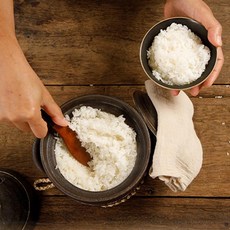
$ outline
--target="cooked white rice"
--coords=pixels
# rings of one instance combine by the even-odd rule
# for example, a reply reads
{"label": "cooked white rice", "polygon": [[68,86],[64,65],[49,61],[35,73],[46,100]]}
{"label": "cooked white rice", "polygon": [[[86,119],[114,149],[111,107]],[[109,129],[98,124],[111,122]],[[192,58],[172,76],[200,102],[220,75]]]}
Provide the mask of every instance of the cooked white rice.
{"label": "cooked white rice", "polygon": [[207,64],[210,58],[210,52],[209,48],[204,45],[199,37],[192,32],[187,26],[180,24],[173,23],[165,30],[161,30],[159,34],[155,37],[151,46],[147,52],[147,57],[154,76],[159,80],[169,85],[182,85],[190,83],[194,81],[199,78],[204,71]]}
{"label": "cooked white rice", "polygon": [[71,129],[77,132],[82,144],[92,156],[93,160],[89,162],[90,167],[84,166],[72,157],[61,140],[58,137],[55,148],[55,152],[57,167],[65,178],[67,180],[74,185],[85,190],[94,191],[103,191],[114,187],[119,184],[127,178],[134,166],[137,153],[136,134],[134,130],[125,123],[125,118],[122,116],[117,117],[113,115],[91,107],[82,106],[80,109],[75,109],[73,112],[73,117],[69,121],[69,125]]}

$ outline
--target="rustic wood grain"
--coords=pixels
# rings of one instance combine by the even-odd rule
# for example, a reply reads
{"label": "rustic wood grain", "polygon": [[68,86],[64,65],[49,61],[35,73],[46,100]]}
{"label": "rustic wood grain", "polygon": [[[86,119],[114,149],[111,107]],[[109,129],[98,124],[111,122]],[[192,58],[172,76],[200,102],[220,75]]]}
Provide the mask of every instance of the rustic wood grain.
{"label": "rustic wood grain", "polygon": [[90,207],[86,207],[73,202],[70,198],[62,197],[43,197],[41,204],[41,215],[37,224],[34,230],[53,229],[63,229],[67,230],[80,229],[94,229],[98,230],[105,229],[123,229],[130,230],[153,229],[178,229],[176,230],[207,229],[214,230],[229,229],[230,223],[230,200],[211,199],[183,198],[142,198],[144,199],[133,198],[118,206],[110,208]]}
{"label": "rustic wood grain", "polygon": [[[109,84],[142,84],[146,77],[141,67],[139,60],[139,49],[141,41],[145,33],[156,23],[163,19],[163,7],[164,1],[158,0],[152,1],[148,0],[140,1],[127,0],[109,1],[77,1],[79,0],[36,1],[32,0],[26,1],[16,1],[15,8],[15,14],[17,34],[19,41],[28,60],[39,76],[44,80],[46,84],[70,85]],[[229,39],[230,33],[228,28],[230,7],[227,0],[221,0],[219,1],[209,0],[210,6],[223,26],[224,51],[226,58],[222,73],[216,82],[216,84],[230,83],[229,77],[230,67],[229,60],[230,48]]]}
{"label": "rustic wood grain", "polygon": [[[145,0],[141,1],[127,0],[105,0],[90,1],[70,0],[15,0],[15,16],[17,37],[29,62],[59,105],[75,97],[87,94],[100,94],[113,96],[123,100],[133,106],[132,95],[135,90],[144,90],[144,82],[147,78],[142,70],[139,60],[139,49],[141,40],[148,29],[158,22],[163,19],[163,0]],[[230,7],[229,0],[206,0],[216,17],[221,23],[223,27],[223,47],[225,58],[225,64],[219,77],[211,88],[203,89],[198,97],[190,97],[194,105],[194,123],[197,134],[201,141],[204,153],[202,170],[185,192],[174,193],[160,181],[147,176],[143,185],[136,195],[121,205],[111,208],[90,207],[77,203],[56,188],[38,193],[40,203],[39,216],[35,226],[35,230],[55,229],[128,229],[132,230],[147,229],[230,229],[230,135],[230,77],[230,40],[229,17]],[[31,152],[34,136],[29,133],[23,133],[15,128],[0,123],[0,168],[13,169],[24,175],[31,184],[37,179],[46,176],[34,166]]]}

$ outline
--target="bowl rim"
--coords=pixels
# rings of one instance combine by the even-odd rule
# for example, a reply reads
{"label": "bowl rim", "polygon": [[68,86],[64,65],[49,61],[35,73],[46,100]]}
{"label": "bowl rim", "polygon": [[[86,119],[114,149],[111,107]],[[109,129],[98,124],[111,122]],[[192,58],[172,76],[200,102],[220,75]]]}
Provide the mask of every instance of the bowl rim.
{"label": "bowl rim", "polygon": [[[64,103],[61,108],[65,114],[65,108],[75,102],[75,100],[79,101],[83,101],[89,98],[93,99],[95,101],[100,101],[101,99],[112,100],[113,102],[123,106],[128,109],[129,113],[133,114],[132,120],[133,119],[140,121],[139,127],[142,127],[144,135],[146,148],[145,146],[145,165],[143,164],[139,172],[134,175],[138,174],[137,177],[131,180],[130,178],[132,174],[134,168],[137,164],[137,160],[131,172],[127,178],[117,186],[113,188],[103,191],[88,191],[77,187],[73,185],[63,177],[60,171],[58,177],[56,174],[55,168],[50,168],[50,157],[55,158],[54,152],[50,153],[48,150],[50,145],[54,145],[53,138],[52,134],[48,134],[45,138],[41,139],[40,145],[41,149],[40,152],[43,165],[45,173],[56,187],[65,194],[73,198],[82,203],[85,203],[93,205],[105,205],[112,202],[115,202],[117,199],[126,197],[131,192],[137,187],[138,187],[146,173],[147,167],[148,169],[151,153],[151,141],[149,132],[147,126],[139,113],[132,106],[125,102],[119,99],[114,97],[96,94],[83,95],[85,96],[76,97]],[[76,104],[72,109],[72,112],[76,108]],[[59,181],[59,180],[62,176],[63,180]],[[127,181],[129,182],[127,187],[126,185]],[[121,186],[122,190],[118,191]]]}
{"label": "bowl rim", "polygon": [[[212,67],[211,71],[201,80],[202,74],[199,78],[192,82],[187,84],[181,85],[169,85],[161,81],[156,79],[156,78],[153,74],[151,75],[147,72],[145,67],[143,63],[142,57],[143,49],[143,45],[147,37],[152,30],[158,25],[164,22],[170,21],[174,22],[173,20],[187,20],[192,22],[200,26],[207,31],[206,29],[201,23],[194,19],[188,17],[182,16],[180,17],[171,17],[161,20],[153,25],[145,34],[141,41],[139,52],[139,57],[142,68],[145,73],[150,80],[154,81],[157,85],[166,89],[173,90],[185,90],[190,89],[197,86],[201,84],[205,81],[207,80],[214,70],[217,63],[217,47],[215,47],[212,43],[208,41],[213,50],[212,51],[211,55],[215,58]],[[194,33],[186,24],[180,23],[184,25],[185,25]],[[196,33],[195,34],[199,37]]]}

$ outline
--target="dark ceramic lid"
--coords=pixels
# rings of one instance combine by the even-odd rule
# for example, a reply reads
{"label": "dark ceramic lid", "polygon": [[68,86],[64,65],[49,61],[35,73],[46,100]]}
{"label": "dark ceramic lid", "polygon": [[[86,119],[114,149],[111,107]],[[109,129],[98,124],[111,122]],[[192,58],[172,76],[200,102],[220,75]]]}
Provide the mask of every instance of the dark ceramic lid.
{"label": "dark ceramic lid", "polygon": [[14,171],[10,170],[2,169],[0,167],[0,230],[20,230],[29,229],[32,227],[36,217],[36,210],[35,200],[36,202],[34,191],[32,186],[18,173]]}

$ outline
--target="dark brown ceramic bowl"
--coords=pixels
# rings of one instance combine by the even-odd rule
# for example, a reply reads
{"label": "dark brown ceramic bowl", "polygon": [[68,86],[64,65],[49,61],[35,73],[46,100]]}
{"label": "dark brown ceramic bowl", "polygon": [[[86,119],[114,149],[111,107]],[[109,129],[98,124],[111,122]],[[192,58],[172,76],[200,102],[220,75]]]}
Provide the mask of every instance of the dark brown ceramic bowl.
{"label": "dark brown ceramic bowl", "polygon": [[[217,59],[217,51],[216,47],[211,44],[208,39],[207,34],[207,30],[198,22],[192,19],[183,17],[178,17],[174,18],[170,18],[162,21],[158,23],[151,28],[149,30],[145,35],[141,43],[140,50],[140,61],[143,69],[147,76],[157,84],[165,88],[170,89],[183,90],[191,88],[200,84],[205,81],[213,70]],[[147,51],[150,47],[151,46],[155,36],[159,34],[161,30],[165,30],[170,24],[175,23],[185,25],[202,40],[202,43],[210,49],[211,53],[211,57],[207,65],[205,70],[199,78],[189,84],[181,85],[169,85],[156,78],[152,73],[152,69],[151,68],[148,64],[147,53]]]}
{"label": "dark brown ceramic bowl", "polygon": [[93,107],[112,114],[116,116],[123,115],[127,124],[134,129],[137,134],[136,138],[137,142],[137,158],[133,169],[128,177],[119,185],[109,190],[96,192],[88,191],[78,188],[67,181],[56,167],[56,161],[54,151],[56,141],[54,135],[50,133],[43,139],[37,139],[33,147],[33,154],[36,166],[43,170],[54,185],[65,194],[73,198],[77,201],[82,203],[91,205],[104,206],[106,207],[118,204],[124,201],[133,195],[134,195],[145,175],[147,170],[150,158],[151,142],[149,132],[145,123],[142,118],[137,112],[136,110],[126,103],[118,99],[112,97],[100,95],[86,95],[70,100],[61,106],[63,113],[72,116],[72,112],[75,108],[79,108],[84,105]]}

